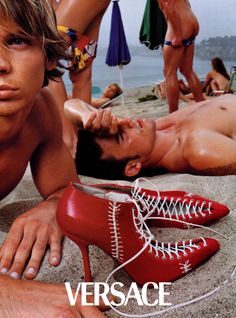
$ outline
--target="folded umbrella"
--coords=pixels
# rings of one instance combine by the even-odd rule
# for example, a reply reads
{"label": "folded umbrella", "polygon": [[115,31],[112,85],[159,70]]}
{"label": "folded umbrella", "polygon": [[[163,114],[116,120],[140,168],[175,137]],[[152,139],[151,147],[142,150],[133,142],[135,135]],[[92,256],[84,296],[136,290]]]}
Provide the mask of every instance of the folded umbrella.
{"label": "folded umbrella", "polygon": [[149,49],[153,50],[159,48],[159,46],[164,44],[164,40],[167,28],[167,26],[165,18],[162,12],[159,7],[157,0],[147,0],[147,1],[140,30],[139,39],[141,43],[146,45]]}
{"label": "folded umbrella", "polygon": [[[107,66],[118,66],[120,71],[120,85],[123,90],[123,77],[122,73],[123,65],[128,64],[131,60],[130,52],[129,51],[124,30],[123,23],[120,10],[118,3],[119,0],[112,0],[113,4],[111,22],[110,37],[109,44],[107,52],[106,61]],[[122,94],[122,103],[124,106],[124,98]]]}

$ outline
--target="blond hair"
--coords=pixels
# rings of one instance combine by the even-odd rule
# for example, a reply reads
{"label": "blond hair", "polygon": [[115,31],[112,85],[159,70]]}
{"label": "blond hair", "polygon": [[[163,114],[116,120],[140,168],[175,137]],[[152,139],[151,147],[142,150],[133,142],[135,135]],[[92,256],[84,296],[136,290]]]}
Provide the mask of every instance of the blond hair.
{"label": "blond hair", "polygon": [[[56,20],[54,12],[50,3],[46,0],[0,0],[0,14],[1,16],[0,25],[4,26],[4,18],[10,19],[16,23],[28,38],[41,46],[44,52],[46,60],[51,61],[59,61],[59,59],[69,59],[66,42],[63,39],[59,34],[56,27]],[[62,75],[63,73],[60,69],[56,68],[50,71],[45,70],[45,77],[43,86],[47,85],[49,80]]]}

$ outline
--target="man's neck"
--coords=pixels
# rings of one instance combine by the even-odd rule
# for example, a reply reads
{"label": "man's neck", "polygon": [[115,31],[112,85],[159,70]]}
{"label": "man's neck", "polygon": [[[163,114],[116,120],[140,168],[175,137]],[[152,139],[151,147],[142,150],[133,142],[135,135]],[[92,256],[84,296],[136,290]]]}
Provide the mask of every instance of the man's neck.
{"label": "man's neck", "polygon": [[177,125],[174,125],[164,129],[156,129],[156,135],[155,142],[152,153],[150,157],[147,161],[143,163],[143,167],[146,168],[159,168],[157,167],[164,168],[165,166],[165,162],[168,157],[168,155],[178,141],[178,130],[176,126]]}

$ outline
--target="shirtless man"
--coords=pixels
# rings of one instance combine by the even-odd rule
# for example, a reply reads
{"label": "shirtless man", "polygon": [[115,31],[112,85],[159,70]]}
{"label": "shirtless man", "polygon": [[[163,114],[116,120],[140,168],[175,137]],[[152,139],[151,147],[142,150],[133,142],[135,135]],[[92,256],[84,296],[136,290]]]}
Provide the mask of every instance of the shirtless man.
{"label": "shirtless man", "polygon": [[62,129],[57,107],[52,96],[46,86],[49,79],[60,74],[56,67],[57,60],[66,56],[65,47],[61,38],[57,32],[53,12],[47,1],[41,0],[0,0],[0,147],[1,151],[0,166],[0,200],[8,195],[16,186],[23,176],[29,162],[35,184],[44,200],[29,211],[19,217],[14,221],[0,252],[0,295],[1,299],[0,310],[0,317],[20,317],[24,318],[41,317],[105,317],[95,308],[88,307],[82,308],[79,301],[74,309],[70,307],[66,291],[64,286],[17,280],[23,273],[26,278],[33,279],[36,275],[48,244],[50,248],[49,263],[54,266],[59,264],[61,256],[61,245],[62,235],[55,218],[57,202],[64,187],[72,180],[78,180],[73,161],[66,147],[62,141]]}
{"label": "shirtless man", "polygon": [[196,101],[202,101],[203,99],[201,84],[197,76],[193,70],[194,44],[194,41],[199,31],[199,25],[196,17],[192,11],[188,0],[157,0],[167,22],[167,31],[166,33],[163,51],[164,66],[164,70],[167,86],[167,96],[169,107],[169,112],[175,112],[178,108],[179,92],[179,88],[177,74],[178,68],[185,77]]}
{"label": "shirtless man", "polygon": [[236,95],[226,95],[194,104],[155,121],[150,119],[139,119],[135,120],[115,118],[109,110],[95,110],[90,106],[78,100],[68,101],[65,108],[67,116],[77,125],[96,133],[79,133],[79,140],[76,160],[77,168],[81,174],[89,174],[96,177],[109,178],[133,177],[138,175],[142,170],[161,169],[171,172],[181,172],[206,175],[217,175],[236,174]]}

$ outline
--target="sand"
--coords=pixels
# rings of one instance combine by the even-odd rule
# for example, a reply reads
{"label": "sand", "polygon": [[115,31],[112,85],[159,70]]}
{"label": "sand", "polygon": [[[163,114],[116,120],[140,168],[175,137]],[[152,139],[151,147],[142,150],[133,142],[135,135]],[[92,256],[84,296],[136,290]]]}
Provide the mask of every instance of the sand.
{"label": "sand", "polygon": [[[209,292],[220,286],[217,292],[205,299],[178,309],[172,310],[160,316],[165,318],[192,317],[197,318],[201,317],[208,318],[236,318],[236,312],[235,298],[236,294],[236,275],[230,276],[236,266],[236,176],[210,177],[185,174],[164,174],[164,175],[147,178],[160,190],[184,190],[192,193],[196,193],[229,206],[232,212],[227,216],[209,227],[229,237],[225,239],[216,234],[204,229],[192,229],[188,230],[172,229],[154,229],[153,233],[158,240],[170,242],[202,236],[216,238],[220,243],[220,250],[208,261],[184,277],[174,282],[168,290],[170,294],[166,300],[174,305],[193,299]],[[41,199],[33,184],[29,169],[27,169],[24,177],[15,190],[6,198],[0,202],[0,238],[2,242],[14,218],[36,204]],[[47,263],[48,254],[46,255],[36,280],[56,283],[68,281],[75,287],[83,279],[83,267],[79,249],[71,240],[65,239],[63,245],[63,258],[61,264],[56,268],[50,267]],[[167,107],[164,101],[152,101],[137,103],[137,98],[151,93],[151,87],[143,87],[127,91],[125,95],[125,106],[116,103],[112,108],[114,114],[133,117],[139,116],[156,118],[167,114]],[[90,249],[90,258],[94,280],[98,282],[105,280],[116,264],[110,257],[93,245]],[[164,309],[158,306],[154,307],[139,307],[134,301],[127,306],[119,309],[129,314],[141,314]],[[127,274],[121,270],[110,280],[126,283],[126,292],[130,285],[131,281]],[[81,180],[86,183],[94,183],[107,181],[81,176]],[[109,317],[122,317],[111,310],[105,314]],[[150,300],[156,300],[155,290],[150,290]],[[149,182],[143,182],[142,187],[153,188]],[[186,107],[183,103],[180,107]],[[123,181],[122,183],[129,184]]]}

